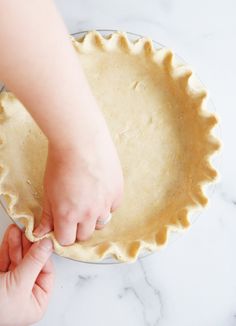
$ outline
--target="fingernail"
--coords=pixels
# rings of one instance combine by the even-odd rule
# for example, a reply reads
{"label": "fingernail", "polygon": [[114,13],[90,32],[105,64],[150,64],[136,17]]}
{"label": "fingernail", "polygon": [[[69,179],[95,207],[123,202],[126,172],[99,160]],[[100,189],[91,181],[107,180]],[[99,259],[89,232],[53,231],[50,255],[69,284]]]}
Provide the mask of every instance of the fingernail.
{"label": "fingernail", "polygon": [[53,248],[53,244],[52,240],[48,238],[43,238],[45,239],[40,240],[40,246],[47,251],[51,251]]}

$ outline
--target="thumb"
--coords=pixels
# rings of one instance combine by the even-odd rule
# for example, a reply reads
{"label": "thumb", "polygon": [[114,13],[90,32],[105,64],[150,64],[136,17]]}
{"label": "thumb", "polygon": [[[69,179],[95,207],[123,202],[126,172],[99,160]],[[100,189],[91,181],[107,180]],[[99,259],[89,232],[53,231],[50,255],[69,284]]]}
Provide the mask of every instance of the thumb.
{"label": "thumb", "polygon": [[51,255],[53,249],[53,245],[51,239],[45,238],[33,244],[32,245],[27,253],[24,257],[20,264],[18,265],[14,271],[16,277],[19,282],[23,283],[25,288],[31,288],[33,287],[38,276]]}
{"label": "thumb", "polygon": [[51,231],[53,228],[53,222],[50,205],[48,199],[46,195],[45,197],[43,207],[42,215],[40,223],[36,228],[33,233],[36,237],[40,237]]}

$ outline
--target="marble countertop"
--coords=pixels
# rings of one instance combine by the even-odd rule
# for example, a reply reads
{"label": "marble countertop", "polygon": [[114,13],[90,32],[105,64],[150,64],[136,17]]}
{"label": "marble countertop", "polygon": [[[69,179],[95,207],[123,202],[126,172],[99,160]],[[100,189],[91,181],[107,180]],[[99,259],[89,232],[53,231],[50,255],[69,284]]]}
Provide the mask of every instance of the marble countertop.
{"label": "marble countertop", "polygon": [[[163,250],[133,264],[97,265],[80,263],[53,256],[57,275],[54,292],[47,312],[43,320],[36,325],[43,326],[70,326],[74,325],[87,326],[121,326],[236,326],[236,158],[234,141],[236,138],[236,105],[235,88],[236,58],[236,2],[232,0],[200,0],[196,1],[180,0],[121,0],[117,1],[93,0],[55,0],[71,33],[89,29],[117,29],[147,35],[171,48],[193,66],[209,90],[221,122],[220,133],[224,145],[218,160],[221,177],[210,197],[210,204],[200,215],[198,219],[191,228]],[[10,220],[2,215],[0,230],[1,237]]]}

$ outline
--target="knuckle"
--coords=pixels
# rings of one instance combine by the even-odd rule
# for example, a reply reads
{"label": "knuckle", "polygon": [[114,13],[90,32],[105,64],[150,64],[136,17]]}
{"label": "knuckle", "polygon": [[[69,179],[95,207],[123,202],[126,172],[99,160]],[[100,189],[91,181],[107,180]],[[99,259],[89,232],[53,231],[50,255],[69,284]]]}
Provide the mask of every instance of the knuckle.
{"label": "knuckle", "polygon": [[73,212],[69,211],[69,212],[61,216],[66,223],[70,223],[76,219],[76,214]]}
{"label": "knuckle", "polygon": [[95,218],[95,212],[93,208],[89,207],[85,209],[84,209],[81,214],[81,217],[83,221],[92,220]]}
{"label": "knuckle", "polygon": [[75,209],[60,209],[60,208],[54,213],[56,213],[56,217],[57,216],[61,219],[62,219],[66,222],[70,223],[70,222],[75,220],[76,218],[76,213]]}

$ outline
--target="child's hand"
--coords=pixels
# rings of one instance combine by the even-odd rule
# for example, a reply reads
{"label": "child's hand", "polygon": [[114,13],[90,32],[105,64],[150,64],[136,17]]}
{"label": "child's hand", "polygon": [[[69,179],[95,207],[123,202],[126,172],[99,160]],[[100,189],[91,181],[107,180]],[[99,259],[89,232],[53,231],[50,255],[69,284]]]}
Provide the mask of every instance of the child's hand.
{"label": "child's hand", "polygon": [[85,125],[71,147],[57,148],[49,145],[49,151],[45,178],[44,191],[45,191],[43,212],[41,223],[34,233],[35,235],[40,236],[54,229],[56,238],[63,245],[69,245],[75,242],[76,238],[81,241],[88,239],[92,234],[96,228],[99,229],[105,225],[98,224],[97,220],[106,220],[110,213],[116,209],[120,202],[123,188],[123,179],[120,164],[113,144],[104,121],[100,116],[97,120],[95,114],[91,118],[94,123],[94,129],[91,125],[86,129],[86,121],[82,121]]}
{"label": "child's hand", "polygon": [[22,232],[15,225],[11,225],[6,232],[0,250],[0,326],[23,326],[32,324],[40,320],[46,309],[48,302],[49,296],[52,290],[54,276],[52,263],[48,260],[52,252],[52,244],[50,240],[44,239],[36,243],[32,244],[28,241]]}

